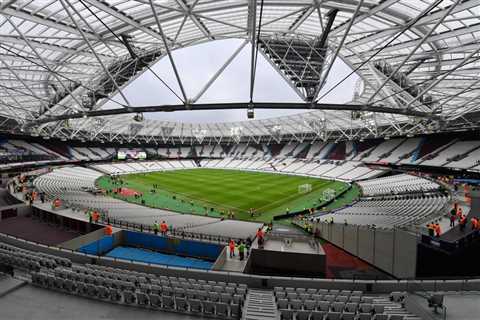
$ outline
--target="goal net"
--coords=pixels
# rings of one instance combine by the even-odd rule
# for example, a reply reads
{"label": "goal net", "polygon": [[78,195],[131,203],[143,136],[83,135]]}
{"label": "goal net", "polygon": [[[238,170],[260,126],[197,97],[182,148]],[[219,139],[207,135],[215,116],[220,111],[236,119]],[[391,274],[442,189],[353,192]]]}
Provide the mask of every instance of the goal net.
{"label": "goal net", "polygon": [[322,200],[325,201],[329,201],[335,198],[335,190],[328,188],[329,189],[325,189],[322,194]]}
{"label": "goal net", "polygon": [[298,193],[303,194],[304,194],[308,193],[312,191],[312,185],[310,184],[303,184],[298,186]]}

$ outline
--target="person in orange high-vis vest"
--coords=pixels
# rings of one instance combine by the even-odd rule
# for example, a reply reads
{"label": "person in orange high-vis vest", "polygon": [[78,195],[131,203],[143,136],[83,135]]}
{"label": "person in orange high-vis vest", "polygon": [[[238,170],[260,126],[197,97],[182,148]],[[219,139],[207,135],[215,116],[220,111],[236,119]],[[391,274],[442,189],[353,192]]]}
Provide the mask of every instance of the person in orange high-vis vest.
{"label": "person in orange high-vis vest", "polygon": [[440,237],[441,233],[441,228],[439,224],[437,222],[434,227],[435,231],[435,235],[436,237]]}
{"label": "person in orange high-vis vest", "polygon": [[111,225],[109,223],[105,228],[105,235],[110,236],[112,235],[113,231],[113,229]]}
{"label": "person in orange high-vis vest", "polygon": [[472,217],[471,219],[472,229],[473,230],[477,228],[478,223],[478,219],[476,217]]}
{"label": "person in orange high-vis vest", "polygon": [[166,236],[166,235],[168,231],[168,226],[165,221],[162,221],[161,225],[160,223],[160,230],[162,235],[165,236]]}
{"label": "person in orange high-vis vest", "polygon": [[94,211],[92,215],[93,221],[96,223],[98,223],[100,216],[98,212],[96,211]]}
{"label": "person in orange high-vis vest", "polygon": [[58,199],[55,199],[53,203],[54,207],[55,208],[59,208],[61,204],[61,203],[60,199],[56,198]]}
{"label": "person in orange high-vis vest", "polygon": [[230,258],[233,258],[235,255],[235,243],[233,239],[230,239],[229,244]]}

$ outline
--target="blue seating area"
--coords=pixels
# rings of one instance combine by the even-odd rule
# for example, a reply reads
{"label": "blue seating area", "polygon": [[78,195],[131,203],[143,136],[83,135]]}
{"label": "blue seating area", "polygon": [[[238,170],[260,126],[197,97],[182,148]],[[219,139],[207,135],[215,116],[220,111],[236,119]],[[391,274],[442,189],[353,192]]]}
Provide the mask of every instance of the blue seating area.
{"label": "blue seating area", "polygon": [[222,251],[224,246],[216,244],[198,241],[163,237],[144,233],[129,231],[124,231],[123,245],[128,246],[150,248],[156,251],[160,251],[173,254],[177,253],[182,255],[215,261]]}
{"label": "blue seating area", "polygon": [[155,252],[136,248],[124,247],[119,246],[110,251],[106,256],[114,258],[124,259],[137,261],[146,263],[166,265],[170,266],[179,267],[201,269],[210,270],[214,263],[208,261],[191,258],[183,257]]}
{"label": "blue seating area", "polygon": [[97,255],[101,255],[109,251],[113,248],[113,237],[111,236],[104,236],[103,238],[85,245],[78,249],[78,251],[88,254]]}

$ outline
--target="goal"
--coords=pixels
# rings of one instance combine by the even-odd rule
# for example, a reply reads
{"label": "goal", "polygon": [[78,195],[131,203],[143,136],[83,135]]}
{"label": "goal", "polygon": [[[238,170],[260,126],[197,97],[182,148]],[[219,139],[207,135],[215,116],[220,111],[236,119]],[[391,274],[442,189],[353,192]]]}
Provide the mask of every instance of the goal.
{"label": "goal", "polygon": [[335,198],[336,193],[334,189],[333,189],[327,188],[329,189],[325,189],[322,194],[322,200],[325,201],[329,201]]}
{"label": "goal", "polygon": [[303,184],[298,186],[298,193],[303,194],[304,194],[308,193],[312,191],[312,185],[310,184]]}

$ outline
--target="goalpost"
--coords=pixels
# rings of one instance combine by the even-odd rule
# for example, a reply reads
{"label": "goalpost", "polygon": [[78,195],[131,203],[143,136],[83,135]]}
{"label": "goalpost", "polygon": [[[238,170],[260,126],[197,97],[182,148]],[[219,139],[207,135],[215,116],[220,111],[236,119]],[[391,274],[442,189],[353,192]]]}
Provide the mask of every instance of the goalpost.
{"label": "goalpost", "polygon": [[298,186],[298,193],[300,194],[304,194],[308,193],[312,191],[312,185],[310,184],[303,184]]}
{"label": "goalpost", "polygon": [[334,189],[327,188],[329,189],[325,189],[322,194],[322,200],[326,202],[327,201],[329,201],[335,198],[336,193]]}

